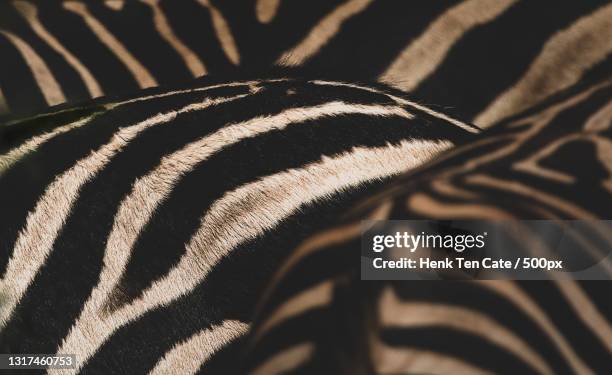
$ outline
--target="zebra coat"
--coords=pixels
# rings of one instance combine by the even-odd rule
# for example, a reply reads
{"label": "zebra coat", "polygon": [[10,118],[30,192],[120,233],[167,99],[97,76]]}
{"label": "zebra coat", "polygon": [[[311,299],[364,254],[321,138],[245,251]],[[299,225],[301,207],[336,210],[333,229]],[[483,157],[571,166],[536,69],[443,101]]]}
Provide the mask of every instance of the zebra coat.
{"label": "zebra coat", "polygon": [[[573,2],[494,1],[430,2],[416,6],[407,2],[351,0],[296,3],[270,0],[236,2],[205,1],[3,2],[0,6],[0,112],[6,113],[0,135],[0,352],[77,353],[80,373],[215,373],[322,369],[331,371],[546,372],[595,373],[606,369],[607,332],[605,288],[559,289],[564,296],[550,303],[556,287],[524,286],[534,303],[513,289],[496,299],[466,286],[468,308],[479,310],[482,325],[465,335],[443,327],[430,340],[373,327],[389,323],[370,311],[401,308],[415,288],[376,286],[359,296],[352,277],[339,277],[321,293],[307,294],[306,306],[320,302],[342,318],[324,317],[308,327],[291,318],[295,332],[264,318],[279,304],[297,312],[292,298],[308,282],[344,272],[350,258],[324,255],[305,275],[293,271],[292,251],[310,234],[336,224],[339,214],[387,184],[385,191],[414,192],[417,206],[390,211],[402,217],[448,217],[471,211],[531,217],[606,217],[609,194],[606,183],[609,169],[607,91],[610,68],[610,4],[605,1]],[[444,307],[416,305],[421,314],[406,324],[416,330],[438,324],[448,316],[466,317],[448,301],[449,291],[430,289],[426,297]],[[482,339],[482,331],[493,327],[488,303],[529,318],[513,321],[509,315],[500,315],[505,334],[492,343]],[[455,351],[473,345],[489,355],[482,359],[438,346],[447,339],[457,343]],[[526,116],[521,124],[508,121],[529,108],[541,117],[542,133]],[[586,122],[577,113],[597,113],[587,131],[576,130]],[[253,331],[244,339],[257,304],[262,305]],[[585,100],[549,99],[564,90]],[[407,356],[417,359],[415,367],[392,366]],[[488,130],[480,145],[472,122]],[[306,345],[291,351],[306,326]],[[272,64],[293,68],[279,73],[267,73]],[[439,155],[435,165],[405,174]],[[499,151],[501,159],[487,160],[487,152]],[[285,274],[304,280],[279,283]],[[516,164],[533,147],[543,149]],[[516,337],[535,338],[536,345],[527,345]],[[556,103],[564,103],[550,127]],[[471,167],[470,159],[484,162],[481,169]],[[584,341],[592,350],[576,349]],[[424,323],[419,317],[439,317]],[[456,163],[470,168],[451,168]]]}
{"label": "zebra coat", "polygon": [[[283,77],[205,85],[199,84],[186,89],[166,91],[80,109],[68,119],[63,111],[44,118],[51,125],[41,134],[31,134],[29,120],[7,126],[7,138],[13,140],[2,157],[2,279],[3,298],[0,339],[4,350],[13,353],[76,353],[83,371],[139,373],[165,365],[158,359],[184,339],[201,351],[190,366],[199,366],[211,353],[245,333],[259,291],[288,248],[298,243],[303,235],[331,221],[334,212],[371,187],[420,164],[444,150],[473,137],[479,129],[417,104],[398,91],[377,87]],[[10,194],[20,185],[20,195]]]}
{"label": "zebra coat", "polygon": [[[595,374],[606,373],[612,365],[612,312],[609,296],[610,281],[577,281],[570,279],[547,281],[480,280],[476,281],[360,281],[361,220],[421,219],[466,220],[566,219],[609,220],[612,212],[611,185],[612,80],[584,82],[556,97],[485,132],[473,141],[449,151],[435,161],[395,179],[378,192],[354,206],[342,222],[313,236],[297,247],[279,268],[262,300],[249,341],[245,372],[257,374],[296,373],[397,374],[401,373],[456,374]],[[601,267],[607,276],[612,274],[610,259],[612,237],[607,225],[603,231],[596,226],[588,233],[574,233],[573,251]],[[522,247],[516,246],[515,250],[528,256],[534,253],[537,241],[530,241],[530,228],[524,228]]]}

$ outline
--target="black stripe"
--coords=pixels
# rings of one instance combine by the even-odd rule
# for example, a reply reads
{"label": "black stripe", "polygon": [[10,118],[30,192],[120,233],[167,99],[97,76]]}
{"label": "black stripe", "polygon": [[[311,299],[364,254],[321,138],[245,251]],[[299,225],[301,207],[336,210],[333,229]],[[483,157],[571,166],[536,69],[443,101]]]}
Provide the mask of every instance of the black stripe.
{"label": "black stripe", "polygon": [[[507,350],[492,343],[479,336],[472,335],[451,329],[438,327],[419,327],[417,328],[400,328],[384,329],[381,333],[381,337],[388,345],[401,348],[406,347],[430,351],[451,356],[497,374],[537,374],[538,372]],[[559,374],[567,372],[560,370]]]}
{"label": "black stripe", "polygon": [[18,113],[26,113],[36,108],[42,108],[47,106],[46,101],[25,60],[16,48],[4,35],[0,34],[0,56],[2,56],[2,69],[0,69],[0,84],[7,103],[11,111]]}
{"label": "black stripe", "polygon": [[276,16],[267,24],[262,24],[256,18],[254,2],[247,7],[239,6],[231,2],[216,2],[215,4],[225,17],[232,31],[241,55],[241,66],[249,68],[267,68],[275,63],[281,53],[297,45],[311,30],[320,20],[345,1],[342,0],[328,0],[324,1],[292,2],[280,2]]}
{"label": "black stripe", "polygon": [[[59,135],[39,147],[36,152],[28,154],[21,159],[0,178],[0,204],[3,208],[0,222],[0,276],[5,272],[5,267],[18,231],[24,223],[27,213],[31,210],[46,188],[57,175],[73,166],[74,162],[108,141],[118,126],[133,125],[157,113],[163,113],[198,101],[206,97],[233,95],[246,92],[244,87],[229,87],[200,92],[185,93],[128,104],[117,108],[98,117],[87,125]],[[13,193],[19,191],[18,195]]]}
{"label": "black stripe", "polygon": [[576,281],[582,289],[588,296],[590,300],[607,321],[609,325],[612,325],[612,300],[609,296],[612,285],[612,281],[598,280],[582,280],[584,281]]}
{"label": "black stripe", "polygon": [[208,10],[194,1],[176,1],[174,2],[161,2],[160,6],[167,17],[169,23],[178,37],[200,58],[209,73],[216,73],[223,72],[229,69],[233,65],[222,50],[212,25],[212,21]]}
{"label": "black stripe", "polygon": [[189,80],[192,76],[186,65],[177,53],[160,35],[153,23],[153,13],[151,8],[145,4],[138,2],[128,1],[120,11],[115,11],[100,3],[93,2],[87,5],[90,11],[104,26],[111,30],[113,34],[126,48],[151,74],[159,84],[174,83]]}
{"label": "black stripe", "polygon": [[305,63],[305,68],[310,71],[321,72],[335,76],[354,78],[361,80],[368,79],[375,80],[411,40],[418,36],[436,17],[457,2],[444,0],[440,1],[430,2],[416,6],[412,3],[403,1],[374,2],[362,12],[353,16],[344,23],[338,34],[309,60]]}
{"label": "black stripe", "polygon": [[[554,324],[560,330],[567,341],[583,361],[596,373],[604,373],[609,369],[612,362],[609,351],[602,344],[598,337],[594,336],[594,332],[588,327],[584,323],[571,308],[568,301],[562,296],[558,288],[550,282],[534,281],[527,281],[519,283],[524,291],[543,308]],[[602,360],[608,358],[607,362]]]}
{"label": "black stripe", "polygon": [[21,146],[31,138],[53,130],[57,128],[77,121],[83,119],[96,113],[100,113],[104,111],[104,107],[92,105],[85,107],[75,107],[74,110],[65,111],[51,116],[38,117],[26,120],[10,126],[0,126],[0,155],[7,153],[12,149]]}
{"label": "black stripe", "polygon": [[[602,4],[595,2],[545,2],[521,1],[514,5],[492,22],[478,26],[467,32],[451,49],[443,62],[432,75],[422,82],[414,92],[416,96],[431,102],[450,107],[452,112],[463,118],[469,119],[476,115],[488,105],[492,99],[511,86],[524,74],[534,59],[541,51],[542,47],[554,33],[567,27],[582,15],[586,14]],[[518,27],[518,25],[529,25],[529,27]]]}
{"label": "black stripe", "polygon": [[[357,198],[365,196],[366,186],[343,194],[338,194],[327,201],[314,203],[306,206],[299,212],[286,219],[273,231],[267,232],[261,237],[236,247],[228,257],[222,259],[201,282],[184,296],[166,306],[149,311],[142,317],[117,330],[101,348],[96,355],[87,365],[92,371],[102,369],[109,363],[121,363],[127,373],[140,373],[152,367],[156,361],[176,343],[185,339],[212,323],[217,324],[226,319],[234,319],[242,321],[250,321],[260,294],[267,281],[287,253],[287,249],[295,248],[306,236],[334,223],[338,213],[353,205]],[[147,347],[147,357],[138,363],[130,359],[142,351],[136,343],[154,343]],[[383,184],[377,181],[372,184]]]}
{"label": "black stripe", "polygon": [[543,357],[556,372],[562,371],[566,364],[552,341],[521,308],[514,305],[503,296],[470,282],[448,282],[424,281],[412,286],[409,282],[397,282],[396,291],[401,300],[422,301],[460,306],[482,313],[495,320],[526,341]]}
{"label": "black stripe", "polygon": [[73,53],[79,60],[92,74],[105,93],[123,93],[138,89],[138,85],[132,75],[123,64],[97,37],[86,24],[81,16],[63,8],[62,3],[38,2],[40,20],[51,34],[55,36],[65,48]]}
{"label": "black stripe", "polygon": [[[219,128],[228,122],[244,120],[257,115],[268,114],[270,110],[281,110],[297,103],[303,105],[324,103],[342,93],[346,94],[356,91],[345,88],[315,87],[311,90],[306,90],[302,101],[290,95],[281,100],[290,82],[271,85],[270,89],[237,102],[210,108],[205,111],[188,113],[179,116],[170,123],[149,129],[135,139],[120,153],[92,180],[81,189],[80,198],[73,208],[72,213],[56,241],[53,252],[37,276],[16,310],[2,335],[7,338],[6,342],[14,342],[16,352],[52,352],[68,329],[97,280],[104,248],[104,240],[110,230],[117,207],[122,197],[128,194],[134,179],[156,166],[162,156],[177,149],[186,143]],[[145,104],[129,106],[130,112],[113,111],[103,124],[98,121],[94,129],[107,125],[120,114],[134,116],[132,111],[144,110],[150,116],[153,103],[157,104],[154,111],[160,110],[160,104],[177,104],[175,100],[164,101],[160,99]],[[44,337],[18,342],[18,332],[28,332],[23,326],[25,321],[34,332],[45,333]],[[54,290],[62,293],[61,303],[56,296],[49,296],[48,285],[54,285]],[[357,95],[358,99],[375,100],[380,95]],[[80,133],[75,131],[67,144],[72,144]],[[261,105],[266,102],[273,98],[276,106]],[[124,120],[112,125],[120,126],[128,122]],[[187,96],[193,101],[199,93]],[[245,90],[241,88],[233,88],[233,93]],[[28,321],[31,316],[40,317],[35,321]],[[2,220],[14,219],[14,215],[9,215]],[[90,133],[88,138],[90,151],[92,142]],[[57,317],[54,311],[62,311],[62,315]],[[64,139],[60,144],[64,146],[69,139]],[[80,269],[75,269],[75,264],[79,265]],[[91,227],[93,221],[97,226]]]}
{"label": "black stripe", "polygon": [[348,151],[355,147],[380,147],[414,137],[415,130],[420,124],[396,117],[383,118],[364,115],[348,115],[307,121],[291,125],[282,130],[272,131],[231,146],[212,156],[194,171],[183,178],[175,188],[169,199],[162,204],[139,239],[121,285],[122,299],[126,302],[137,296],[153,281],[166,274],[184,252],[184,245],[200,226],[200,218],[210,210],[212,204],[226,193],[260,178],[294,168],[299,168],[307,164],[319,161],[322,155],[333,155]]}
{"label": "black stripe", "polygon": [[[330,323],[331,311],[326,308],[318,308],[306,311],[288,320],[281,322],[265,335],[261,339],[250,354],[248,360],[241,365],[252,371],[286,349],[291,349],[297,345],[309,343],[314,346],[315,354],[314,361],[318,362],[317,365],[326,369],[325,374],[339,374],[337,358],[333,358],[334,351],[326,353],[325,348],[337,343],[338,337],[332,336],[335,332],[334,328]],[[354,358],[355,362],[362,358]],[[324,329],[317,329],[324,327]]]}
{"label": "black stripe", "polygon": [[[10,30],[28,43],[43,60],[50,70],[60,86],[67,100],[74,102],[85,99],[90,97],[83,82],[77,73],[67,62],[62,56],[53,49],[43,40],[38,37],[30,27],[25,19],[14,9],[10,9],[10,13],[6,15],[11,18],[11,26]],[[46,108],[47,104],[43,107],[39,108],[31,108],[31,110]]]}
{"label": "black stripe", "polygon": [[[44,353],[52,353],[77,317],[83,304],[98,281],[106,237],[113,223],[113,216],[121,197],[128,193],[134,180],[156,165],[165,153],[183,144],[184,140],[177,136],[173,142],[166,137],[157,138],[151,137],[146,130],[140,137],[135,138],[131,144],[113,158],[109,164],[94,179],[83,186],[79,198],[53,246],[53,251],[41,268],[0,335],[0,341],[6,342],[12,352],[21,353],[29,352]],[[194,126],[204,132],[208,130],[198,121],[198,113],[189,113],[187,117]],[[179,119],[159,126],[174,129],[186,125]],[[232,88],[233,93],[244,91],[244,88]],[[192,94],[189,101],[194,101],[196,95]],[[32,333],[22,337],[24,332]],[[157,143],[152,145],[151,138]]]}
{"label": "black stripe", "polygon": [[217,351],[207,360],[203,363],[196,373],[199,374],[236,374],[238,373],[241,362],[236,360],[236,359],[241,357],[242,353],[243,338],[240,338],[233,340]]}

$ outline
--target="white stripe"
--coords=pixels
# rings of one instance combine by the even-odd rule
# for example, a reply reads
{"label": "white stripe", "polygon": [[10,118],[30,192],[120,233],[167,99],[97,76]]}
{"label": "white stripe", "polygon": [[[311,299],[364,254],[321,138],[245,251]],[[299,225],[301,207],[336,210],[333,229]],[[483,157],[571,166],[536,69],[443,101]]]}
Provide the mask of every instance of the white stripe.
{"label": "white stripe", "polygon": [[74,166],[60,175],[48,186],[43,195],[38,201],[33,211],[28,214],[25,226],[19,233],[4,278],[0,280],[0,288],[4,293],[8,300],[0,306],[0,327],[5,325],[18,301],[23,295],[47,257],[52,248],[56,237],[68,216],[79,195],[82,186],[97,175],[100,170],[135,137],[147,128],[172,121],[181,113],[200,110],[241,97],[246,95],[240,95],[235,97],[214,99],[207,99],[202,102],[188,105],[178,110],[156,115],[134,125],[122,128],[112,136],[111,141],[77,162]]}
{"label": "white stripe", "polygon": [[3,92],[1,86],[0,88],[0,115],[4,114],[9,112],[10,110],[7,103]]}
{"label": "white stripe", "polygon": [[389,329],[405,327],[417,327],[444,326],[470,333],[509,351],[538,371],[543,374],[553,374],[553,371],[542,357],[521,338],[514,333],[485,314],[461,307],[444,304],[404,301],[397,297],[391,288],[387,288],[381,298],[379,305],[379,313],[382,326]]}
{"label": "white stripe", "polygon": [[584,126],[584,130],[587,132],[602,132],[612,127],[612,101],[609,101],[606,105],[601,108],[588,118]]}
{"label": "white stripe", "polygon": [[[164,93],[136,97],[122,101],[105,104],[103,106],[108,109],[112,109],[125,104],[146,101],[153,99],[162,98],[192,92],[201,92],[224,87],[236,87],[241,86],[252,87],[260,83],[269,83],[291,81],[286,78],[278,78],[278,79],[244,81],[233,82],[193,88],[184,89],[162,92]],[[80,108],[76,107],[64,109],[58,111],[45,113],[19,119],[7,122],[4,126],[10,126],[40,118],[48,117],[72,111]]]}
{"label": "white stripe", "polygon": [[314,351],[314,345],[310,343],[301,343],[277,353],[253,371],[251,375],[268,375],[285,374],[296,368],[308,359]]}
{"label": "white stripe", "polygon": [[341,86],[355,88],[387,96],[399,104],[406,105],[424,112],[430,115],[446,121],[463,129],[471,133],[480,133],[480,129],[476,127],[453,118],[412,101],[396,96],[374,88],[349,83],[333,81],[319,80],[314,80],[310,83],[320,85]]}
{"label": "white stripe", "polygon": [[[157,208],[171,193],[177,182],[199,164],[220,150],[244,139],[256,136],[274,130],[280,130],[293,123],[336,115],[362,113],[383,116],[396,115],[411,118],[412,116],[399,107],[367,106],[335,102],[311,107],[293,108],[282,112],[276,115],[256,117],[242,122],[227,125],[214,133],[204,137],[163,158],[159,166],[150,173],[136,181],[130,194],[122,201],[116,214],[112,230],[108,238],[99,282],[84,307],[81,315],[74,326],[74,331],[90,331],[89,325],[97,325],[99,313],[115,285],[119,280],[131,255],[132,248],[139,235]],[[130,318],[121,319],[115,318],[115,322],[126,321]],[[70,335],[66,342],[71,343]],[[78,348],[83,344],[76,344]]]}
{"label": "white stripe", "polygon": [[105,0],[104,3],[107,7],[115,11],[121,11],[123,8],[125,4],[124,0]]}
{"label": "white stripe", "polygon": [[180,150],[164,157],[158,167],[135,182],[131,192],[121,203],[114,221],[113,228],[108,238],[99,286],[93,291],[91,299],[84,311],[90,311],[94,317],[104,303],[108,295],[119,280],[129,259],[133,246],[142,230],[146,225],[157,208],[168,197],[179,180],[201,163],[220,150],[245,139],[257,136],[273,130],[280,130],[294,123],[345,114],[366,114],[374,116],[389,116],[393,115],[411,118],[412,116],[400,107],[392,107],[357,105],[339,102],[331,102],[322,105],[289,109],[275,115],[257,117],[241,122],[227,125],[216,132],[191,143]]}
{"label": "white stripe", "polygon": [[412,41],[399,55],[379,78],[382,81],[405,91],[409,91],[417,87],[419,83],[433,72],[443,60],[451,48],[466,32],[475,27],[493,20],[514,4],[517,0],[469,0],[462,2],[446,11],[429,25],[427,29],[417,38]]}
{"label": "white stripe", "polygon": [[42,58],[23,40],[16,35],[4,30],[0,30],[0,34],[4,35],[18,50],[26,62],[48,105],[53,106],[65,102],[66,99],[60,86]]}
{"label": "white stripe", "polygon": [[550,339],[555,345],[565,359],[570,365],[575,373],[582,374],[595,374],[582,360],[576,353],[566,339],[536,302],[512,281],[502,280],[487,280],[485,281],[476,281],[481,285],[501,295],[506,298],[520,310],[530,317]]}
{"label": "white stripe", "polygon": [[288,66],[299,66],[314,55],[338,33],[343,23],[355,15],[363,11],[368,7],[372,0],[348,0],[322,19],[298,45],[283,53],[281,57],[277,60],[277,64]]}
{"label": "white stripe", "polygon": [[379,341],[373,348],[374,354],[373,354],[375,370],[376,374],[403,374],[452,375],[493,375],[491,372],[477,367],[461,359],[452,356],[425,350],[402,346],[402,347],[391,346]]}
{"label": "white stripe", "polygon": [[272,328],[289,319],[310,310],[323,307],[332,301],[334,284],[331,280],[324,280],[316,285],[300,292],[286,300],[267,317],[257,328],[250,342],[258,341],[258,339]]}
{"label": "white stripe", "polygon": [[584,291],[580,287],[573,279],[563,280],[553,279],[556,285],[572,309],[584,324],[591,329],[592,334],[598,338],[609,352],[612,353],[612,328],[606,317],[600,312],[598,308]]}
{"label": "white stripe", "polygon": [[34,32],[52,48],[61,55],[63,56],[67,63],[75,69],[86,86],[89,93],[92,98],[102,96],[103,92],[95,78],[87,68],[50,33],[42,24],[38,18],[38,10],[34,3],[23,1],[14,1],[14,6],[30,25]]}
{"label": "white stripe", "polygon": [[71,1],[67,1],[63,3],[64,8],[77,14],[82,17],[85,22],[103,44],[107,46],[132,74],[140,88],[145,88],[157,86],[157,82],[151,74],[126,48],[109,30],[88,11],[86,4],[79,2]]}
{"label": "white stripe", "polygon": [[[83,308],[83,313],[62,345],[59,353],[74,353],[84,361],[119,327],[137,318],[150,309],[167,304],[188,292],[199,283],[218,262],[238,245],[263,234],[308,203],[329,197],[336,192],[376,179],[400,173],[422,163],[452,145],[449,141],[403,141],[399,145],[368,149],[356,148],[333,158],[323,157],[320,162],[313,163],[299,169],[292,169],[265,177],[226,193],[223,197],[213,203],[209,211],[203,217],[199,228],[186,246],[186,250],[179,262],[164,278],[156,281],[139,298],[105,316],[98,308],[103,299],[96,288],[96,296]],[[119,266],[126,264],[124,255],[120,262]],[[119,274],[114,263],[114,274]],[[106,280],[101,275],[104,285]],[[122,249],[127,253],[130,249]]]}
{"label": "white stripe", "polygon": [[542,51],[535,59],[523,77],[512,87],[500,95],[483,111],[478,115],[474,121],[479,126],[487,127],[501,119],[525,109],[539,102],[549,96],[576,83],[588,69],[604,59],[612,52],[612,28],[609,23],[612,18],[612,3],[587,16],[582,17],[568,28],[555,34],[544,46]]}
{"label": "white stripe", "polygon": [[199,58],[186,44],[182,42],[174,32],[159,4],[159,0],[140,0],[150,6],[153,12],[153,17],[155,26],[161,37],[166,40],[171,47],[175,49],[175,50],[183,60],[185,64],[191,72],[194,77],[198,77],[206,74],[207,72],[203,63]]}
{"label": "white stripe", "polygon": [[95,115],[92,115],[62,126],[57,127],[51,131],[31,138],[19,146],[11,150],[7,153],[3,155],[0,155],[0,176],[2,176],[6,170],[8,170],[11,166],[25,155],[35,150],[44,143],[58,135],[87,124]]}
{"label": "white stripe", "polygon": [[[29,139],[19,146],[0,156],[0,176],[20,158],[29,153],[34,151],[43,144],[57,135],[71,130],[86,124],[97,114],[95,114],[85,119],[79,120],[75,122],[59,127],[50,132]],[[108,104],[102,107],[108,110],[116,108],[127,104],[155,99],[190,92],[200,92],[222,87],[250,86],[268,81],[247,81],[216,85],[200,88],[174,91],[161,94],[146,96],[114,103]],[[21,121],[31,120],[43,116],[38,115]],[[58,114],[59,112],[42,115],[44,116]],[[256,90],[250,89],[253,94]],[[7,125],[12,125],[16,123],[10,123]]]}
{"label": "white stripe", "polygon": [[258,0],[256,4],[256,14],[258,21],[265,24],[270,23],[275,16],[278,10],[280,4],[280,0]]}
{"label": "white stripe", "polygon": [[168,352],[164,356],[155,366],[149,375],[180,374],[195,374],[203,363],[214,353],[238,337],[245,335],[248,329],[248,325],[239,321],[231,320],[226,320],[220,325],[202,330],[189,338],[187,340],[176,345]]}
{"label": "white stripe", "polygon": [[201,5],[207,7],[210,13],[216,35],[221,44],[221,46],[229,60],[235,65],[240,64],[240,55],[230,28],[227,22],[220,11],[208,0],[197,0]]}

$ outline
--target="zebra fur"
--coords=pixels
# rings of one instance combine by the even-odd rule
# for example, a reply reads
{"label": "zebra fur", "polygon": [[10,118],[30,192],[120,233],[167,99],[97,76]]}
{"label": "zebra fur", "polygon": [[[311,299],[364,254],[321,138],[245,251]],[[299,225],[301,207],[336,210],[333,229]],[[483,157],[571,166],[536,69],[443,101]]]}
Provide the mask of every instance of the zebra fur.
{"label": "zebra fur", "polygon": [[412,93],[425,102],[442,106],[445,112],[486,127],[527,108],[576,83],[585,75],[610,70],[611,34],[608,22],[612,15],[610,1],[562,2],[552,1],[478,0],[423,2],[348,0],[293,2],[274,0],[219,1],[215,0],[163,0],[85,2],[75,1],[40,2],[19,0],[2,2],[0,8],[0,54],[4,57],[0,73],[0,113],[28,114],[62,102],[74,103],[103,95],[134,94],[135,90],[158,85],[179,84],[207,74],[218,75],[239,69],[261,70],[276,66],[300,68],[314,76],[353,81],[379,81]]}
{"label": "zebra fur", "polygon": [[[0,351],[10,353],[76,353],[80,372],[143,373],[167,367],[166,358],[186,358],[180,351],[200,353],[184,365],[196,370],[226,345],[233,351],[246,330],[260,290],[284,255],[284,250],[297,244],[303,235],[331,222],[335,212],[373,187],[406,170],[419,165],[452,146],[473,138],[479,129],[418,104],[395,90],[338,82],[274,77],[155,92],[115,102],[95,102],[76,111],[59,111],[8,125],[0,165],[1,234],[0,287],[3,296],[0,312]],[[32,134],[32,121],[48,123]]]}
{"label": "zebra fur", "polygon": [[[566,219],[609,220],[612,207],[610,148],[612,137],[612,80],[608,80],[589,79],[540,105],[485,131],[475,140],[451,150],[427,165],[394,179],[380,191],[354,206],[340,223],[312,236],[295,249],[277,272],[262,299],[248,342],[244,372],[256,374],[297,373],[395,374],[406,373],[448,374],[517,374],[601,374],[612,366],[612,310],[608,298],[610,282],[564,280],[542,281],[360,281],[361,220],[414,219],[463,220]],[[576,253],[598,263],[608,274],[612,274],[608,256],[612,243],[609,231],[599,231],[594,231],[574,245]],[[529,254],[535,245],[526,236],[522,249],[518,244],[515,251]]]}

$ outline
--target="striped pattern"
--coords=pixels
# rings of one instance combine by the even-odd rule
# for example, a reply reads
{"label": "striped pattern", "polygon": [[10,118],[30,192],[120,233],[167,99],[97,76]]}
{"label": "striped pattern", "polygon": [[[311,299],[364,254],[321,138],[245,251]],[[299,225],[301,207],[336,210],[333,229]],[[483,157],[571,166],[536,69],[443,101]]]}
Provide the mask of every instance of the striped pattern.
{"label": "striped pattern", "polygon": [[612,16],[612,5],[606,0],[571,2],[512,0],[476,0],[425,2],[418,5],[405,1],[325,0],[294,3],[278,0],[263,0],[223,2],[216,0],[160,0],[85,2],[72,1],[42,2],[16,0],[0,3],[0,53],[4,58],[0,76],[0,89],[4,94],[5,106],[0,99],[0,112],[26,113],[63,102],[74,102],[94,97],[132,92],[140,88],[183,82],[202,75],[224,73],[236,66],[252,69],[281,65],[352,81],[380,81],[414,94],[426,102],[445,107],[444,111],[486,127],[527,108],[574,84],[587,75],[600,74],[611,69],[612,37],[608,21]]}
{"label": "striped pattern", "polygon": [[77,354],[79,371],[101,373],[166,373],[171,367],[193,372],[223,363],[247,330],[255,301],[270,273],[284,257],[284,249],[294,247],[306,233],[330,224],[337,209],[353,202],[361,193],[421,164],[450,147],[473,138],[478,129],[427,108],[384,86],[353,85],[341,82],[274,77],[214,84],[197,83],[185,88],[154,91],[118,101],[93,101],[90,105],[39,115],[6,125],[0,152],[0,248],[0,352]]}
{"label": "striped pattern", "polygon": [[[609,1],[570,2],[513,0],[473,0],[425,2],[346,0],[289,3],[281,0],[223,2],[216,0],[67,1],[45,2],[17,0],[0,2],[0,114],[24,114],[62,103],[69,104],[25,118],[9,117],[0,130],[0,353],[77,353],[79,372],[108,373],[363,373],[605,373],[611,366],[612,332],[606,284],[568,282],[540,283],[490,282],[433,284],[359,283],[357,265],[350,254],[359,246],[360,218],[582,218],[609,218],[612,187],[611,136],[612,6]],[[595,229],[591,234],[573,233],[573,239],[587,262],[599,261],[612,243],[609,232]],[[275,64],[282,73],[240,77],[233,67],[265,71]],[[491,128],[477,138],[478,129],[445,112]],[[434,103],[446,113],[414,101],[397,89],[408,91],[425,103]],[[352,207],[351,215],[337,227],[338,213]],[[606,259],[597,265],[612,274],[612,264]],[[438,155],[443,155],[423,168],[417,168]],[[258,304],[254,328],[248,330]]]}
{"label": "striped pattern", "polygon": [[[397,178],[384,189],[355,206],[347,219],[333,227],[311,237],[294,250],[276,274],[262,301],[248,344],[247,371],[260,374],[299,373],[396,374],[400,373],[463,374],[553,374],[562,373],[595,374],[606,373],[612,365],[612,309],[609,302],[610,282],[561,280],[520,282],[508,281],[440,282],[361,282],[358,256],[361,242],[361,219],[513,219],[517,218],[566,219],[612,219],[611,157],[612,151],[612,77],[605,80],[586,80],[541,105],[485,131],[477,140],[451,150],[425,167]],[[583,257],[612,275],[608,256],[612,243],[611,232],[596,226],[588,233],[574,233],[576,255]],[[530,228],[523,228],[523,249],[517,244],[516,250],[529,254],[537,248],[530,240]]]}

